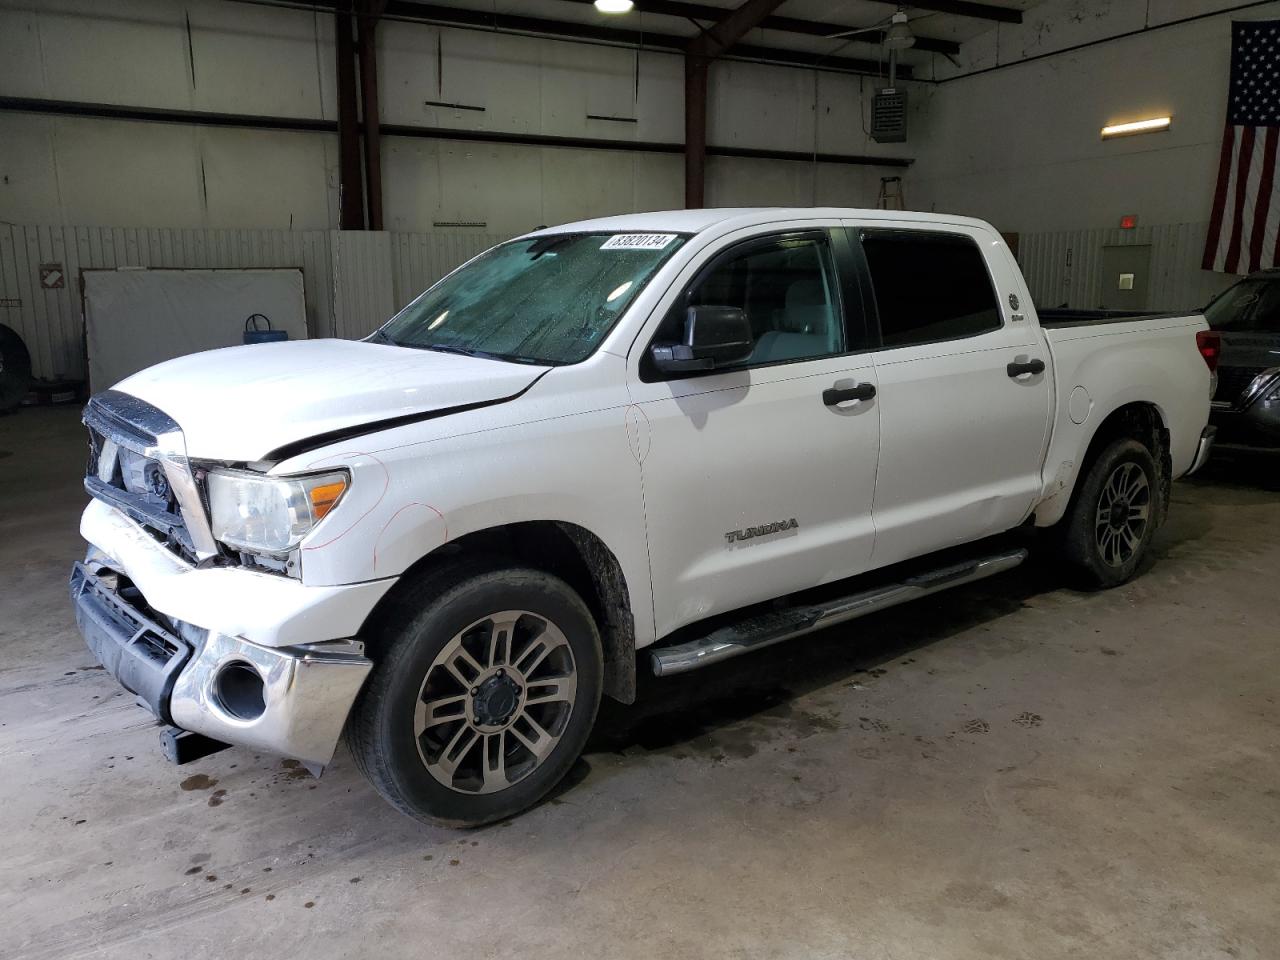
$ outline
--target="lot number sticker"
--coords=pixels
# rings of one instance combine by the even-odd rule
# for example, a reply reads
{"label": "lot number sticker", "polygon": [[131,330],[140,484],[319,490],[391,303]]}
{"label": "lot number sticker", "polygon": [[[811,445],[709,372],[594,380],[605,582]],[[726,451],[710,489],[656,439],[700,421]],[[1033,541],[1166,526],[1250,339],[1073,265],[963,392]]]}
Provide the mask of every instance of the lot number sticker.
{"label": "lot number sticker", "polygon": [[673,234],[619,234],[611,237],[601,246],[601,250],[620,249],[647,250],[662,250],[677,236]]}

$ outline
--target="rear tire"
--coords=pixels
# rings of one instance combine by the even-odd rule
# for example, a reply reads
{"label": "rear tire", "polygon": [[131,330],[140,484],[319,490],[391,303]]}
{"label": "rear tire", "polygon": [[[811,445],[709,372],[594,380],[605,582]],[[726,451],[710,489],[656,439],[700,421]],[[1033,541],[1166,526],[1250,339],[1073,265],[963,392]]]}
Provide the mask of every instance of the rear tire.
{"label": "rear tire", "polygon": [[1091,464],[1062,522],[1061,545],[1064,557],[1087,585],[1094,588],[1110,588],[1125,583],[1134,576],[1148,548],[1162,514],[1161,491],[1156,464],[1149,449],[1135,439],[1121,438],[1110,443]]}
{"label": "rear tire", "polygon": [[30,387],[32,370],[30,355],[25,344],[17,332],[6,326],[0,324],[0,414],[9,412],[17,408],[25,397]]}
{"label": "rear tire", "polygon": [[534,569],[510,568],[478,572],[475,567],[424,577],[397,601],[373,640],[376,664],[348,720],[347,741],[358,766],[385,799],[412,818],[449,826],[476,826],[509,817],[537,803],[571,770],[591,731],[601,698],[603,670],[601,641],[595,622],[581,598],[562,580]]}

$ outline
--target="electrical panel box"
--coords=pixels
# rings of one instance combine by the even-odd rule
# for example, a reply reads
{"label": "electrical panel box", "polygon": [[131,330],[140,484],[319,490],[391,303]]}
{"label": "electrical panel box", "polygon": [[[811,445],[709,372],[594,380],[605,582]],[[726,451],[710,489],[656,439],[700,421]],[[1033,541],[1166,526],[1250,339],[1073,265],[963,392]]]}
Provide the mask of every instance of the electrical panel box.
{"label": "electrical panel box", "polygon": [[906,134],[907,114],[907,93],[906,89],[886,88],[876,92],[873,102],[871,126],[871,136],[877,143],[905,142],[907,138]]}

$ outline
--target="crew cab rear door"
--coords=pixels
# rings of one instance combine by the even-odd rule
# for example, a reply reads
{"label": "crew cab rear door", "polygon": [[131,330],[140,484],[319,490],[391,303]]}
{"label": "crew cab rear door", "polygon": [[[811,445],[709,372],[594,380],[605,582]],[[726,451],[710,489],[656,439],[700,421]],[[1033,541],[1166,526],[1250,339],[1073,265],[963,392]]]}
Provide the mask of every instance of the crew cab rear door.
{"label": "crew cab rear door", "polygon": [[874,353],[881,421],[880,451],[874,508],[877,538],[873,560],[878,567],[1007,530],[1025,520],[1039,492],[1051,408],[1052,360],[1030,313],[1029,297],[1014,262],[997,234],[964,224],[880,223],[848,225],[869,276],[879,341]]}
{"label": "crew cab rear door", "polygon": [[[787,228],[754,227],[725,238],[686,267],[637,340],[628,363],[633,410],[628,419],[641,465],[656,624],[659,636],[698,620],[866,570],[875,538],[871,513],[879,432],[874,370],[866,345],[862,292],[847,267],[853,253],[837,220]],[[753,327],[754,349],[746,361],[701,372],[662,373],[652,364],[652,345],[679,341],[688,306],[740,307]]]}

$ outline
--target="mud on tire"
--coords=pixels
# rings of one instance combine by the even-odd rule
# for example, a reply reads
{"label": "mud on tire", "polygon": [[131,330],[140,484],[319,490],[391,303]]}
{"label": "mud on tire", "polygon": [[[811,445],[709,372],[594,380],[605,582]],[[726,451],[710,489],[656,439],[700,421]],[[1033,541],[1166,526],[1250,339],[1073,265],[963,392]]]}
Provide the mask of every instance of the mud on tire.
{"label": "mud on tire", "polygon": [[1087,587],[1110,588],[1126,582],[1135,575],[1163,515],[1163,492],[1155,462],[1149,448],[1134,439],[1119,438],[1107,445],[1093,461],[1081,483],[1061,526],[1059,543],[1064,558]]}

